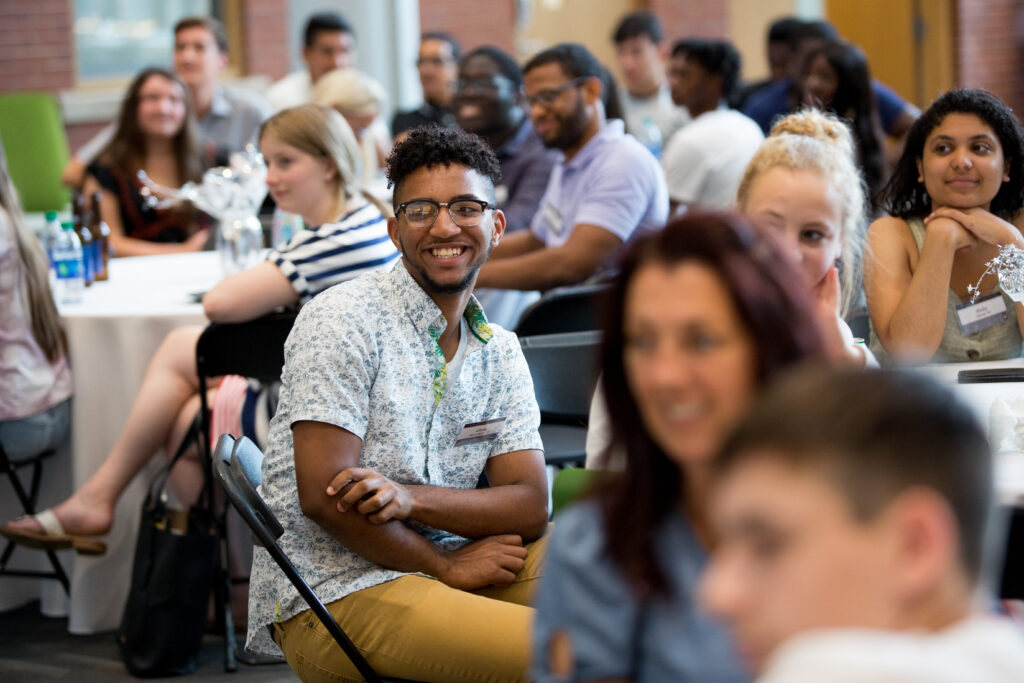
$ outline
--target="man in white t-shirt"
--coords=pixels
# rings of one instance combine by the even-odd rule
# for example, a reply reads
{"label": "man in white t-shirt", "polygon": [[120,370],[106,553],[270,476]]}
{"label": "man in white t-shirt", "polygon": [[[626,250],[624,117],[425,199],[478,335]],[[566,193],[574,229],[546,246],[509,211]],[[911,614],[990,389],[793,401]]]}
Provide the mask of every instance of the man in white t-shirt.
{"label": "man in white t-shirt", "polygon": [[292,73],[271,85],[266,92],[266,97],[275,111],[304,104],[312,101],[313,86],[319,79],[330,71],[354,66],[356,59],[356,40],[354,30],[347,20],[336,12],[324,12],[311,15],[304,30],[304,45],[302,55],[306,68]]}
{"label": "man in white t-shirt", "polygon": [[673,100],[690,111],[693,120],[667,143],[662,160],[673,215],[680,207],[714,210],[727,209],[734,205],[736,191],[746,166],[763,141],[763,133],[755,122],[739,112],[728,108],[726,103],[737,84],[740,71],[740,55],[729,41],[704,39],[685,39],[674,44],[668,74]]}
{"label": "man in white t-shirt", "polygon": [[739,650],[760,673],[760,683],[875,682],[1005,683],[1024,681],[1024,634],[1019,626],[988,611],[978,590],[986,526],[992,506],[992,457],[984,433],[967,408],[948,391],[919,373],[807,367],[775,384],[761,397],[714,461],[710,474],[715,483],[710,519],[716,545],[699,593],[707,608],[731,625]]}
{"label": "man in white t-shirt", "polygon": [[663,29],[656,15],[646,10],[627,14],[620,21],[612,37],[616,47],[616,54],[623,81],[618,90],[625,121],[626,131],[634,136],[658,157],[673,134],[690,120],[687,110],[673,102],[665,74],[666,52]]}

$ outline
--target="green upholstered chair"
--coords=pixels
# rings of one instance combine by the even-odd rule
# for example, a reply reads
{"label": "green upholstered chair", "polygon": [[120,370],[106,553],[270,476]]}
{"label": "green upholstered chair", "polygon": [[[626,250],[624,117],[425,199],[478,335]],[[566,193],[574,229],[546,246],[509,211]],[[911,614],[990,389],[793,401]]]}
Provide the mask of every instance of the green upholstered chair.
{"label": "green upholstered chair", "polygon": [[61,184],[61,174],[69,156],[68,141],[57,103],[50,94],[39,92],[0,93],[0,135],[6,154],[12,179],[18,191],[23,208],[26,212],[61,211],[69,201],[69,191]]}

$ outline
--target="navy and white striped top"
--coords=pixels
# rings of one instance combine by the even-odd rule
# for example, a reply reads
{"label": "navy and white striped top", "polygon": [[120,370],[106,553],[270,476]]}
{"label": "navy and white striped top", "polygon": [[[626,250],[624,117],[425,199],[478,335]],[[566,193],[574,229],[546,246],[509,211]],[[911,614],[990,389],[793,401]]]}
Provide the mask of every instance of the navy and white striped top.
{"label": "navy and white striped top", "polygon": [[373,203],[363,200],[362,204],[352,208],[336,222],[306,229],[295,235],[289,242],[270,252],[267,260],[276,264],[293,285],[302,304],[307,303],[313,296],[334,285],[372,271],[390,267],[399,258],[399,253],[388,236],[386,219]]}

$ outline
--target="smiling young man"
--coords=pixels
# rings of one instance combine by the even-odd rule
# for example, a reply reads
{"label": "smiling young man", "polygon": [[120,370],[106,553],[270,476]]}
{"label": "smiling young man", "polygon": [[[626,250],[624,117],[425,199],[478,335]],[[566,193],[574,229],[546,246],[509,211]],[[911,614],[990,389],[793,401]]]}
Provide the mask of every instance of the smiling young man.
{"label": "smiling young man", "polygon": [[[499,166],[483,141],[462,131],[431,126],[414,130],[388,157],[397,217],[389,219],[388,232],[403,258],[393,270],[354,280],[326,291],[303,308],[288,342],[279,408],[272,423],[262,492],[285,528],[282,546],[380,674],[416,680],[524,680],[532,610],[528,606],[543,550],[537,540],[547,525],[547,484],[538,432],[539,416],[529,372],[515,336],[489,323],[471,293],[478,270],[505,230],[504,216],[492,206]],[[249,648],[275,653],[266,625],[291,666],[302,677],[359,676],[265,553],[256,550],[250,593]],[[481,473],[486,473],[489,487],[476,489]]]}
{"label": "smiling young man", "polygon": [[787,378],[763,395],[716,460],[717,481],[711,516],[717,536],[714,552],[700,592],[707,607],[730,624],[741,652],[761,674],[761,683],[874,683],[879,682],[1006,683],[1024,680],[1024,638],[1019,627],[986,611],[978,598],[986,522],[992,502],[992,461],[986,438],[964,405],[924,376],[901,372],[829,370],[813,366]]}
{"label": "smiling young man", "polygon": [[664,177],[656,159],[634,137],[625,134],[622,121],[606,121],[602,101],[601,65],[584,46],[565,42],[535,55],[524,67],[525,94],[534,128],[546,146],[561,152],[561,158],[552,171],[541,205],[531,222],[529,230],[507,236],[481,270],[477,285],[499,289],[540,290],[580,283],[599,272],[634,231],[661,229],[667,218],[668,203]]}
{"label": "smiling young man", "polygon": [[458,125],[464,130],[481,136],[494,151],[501,168],[502,181],[495,189],[498,206],[505,216],[509,233],[527,228],[536,212],[546,187],[556,156],[554,151],[545,147],[526,115],[522,71],[514,59],[496,47],[484,46],[469,52],[460,62],[453,109]]}
{"label": "smiling young man", "polygon": [[[201,139],[218,163],[227,163],[230,153],[243,150],[247,143],[254,142],[260,125],[271,113],[270,105],[259,95],[250,91],[219,84],[220,75],[228,63],[228,42],[224,26],[215,19],[203,15],[183,18],[174,27],[173,70],[190,90]],[[111,141],[116,129],[115,123],[111,123],[75,152],[63,171],[62,179],[67,186],[78,187],[83,183],[86,168]]]}

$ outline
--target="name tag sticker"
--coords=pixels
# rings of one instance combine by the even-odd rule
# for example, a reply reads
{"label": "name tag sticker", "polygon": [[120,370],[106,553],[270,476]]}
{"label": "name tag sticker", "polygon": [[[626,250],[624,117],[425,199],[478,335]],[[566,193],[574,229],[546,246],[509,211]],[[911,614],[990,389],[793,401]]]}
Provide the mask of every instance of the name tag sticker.
{"label": "name tag sticker", "polygon": [[465,424],[458,436],[455,445],[455,447],[475,444],[493,440],[502,431],[506,418],[502,417],[490,420],[479,422]]}
{"label": "name tag sticker", "polygon": [[961,332],[965,335],[972,335],[1006,321],[1008,317],[1005,301],[1000,293],[996,292],[974,303],[964,303],[957,306],[957,317]]}
{"label": "name tag sticker", "polygon": [[561,214],[557,208],[553,204],[549,203],[544,206],[542,212],[543,220],[547,223],[553,235],[557,236],[561,235],[564,226]]}

